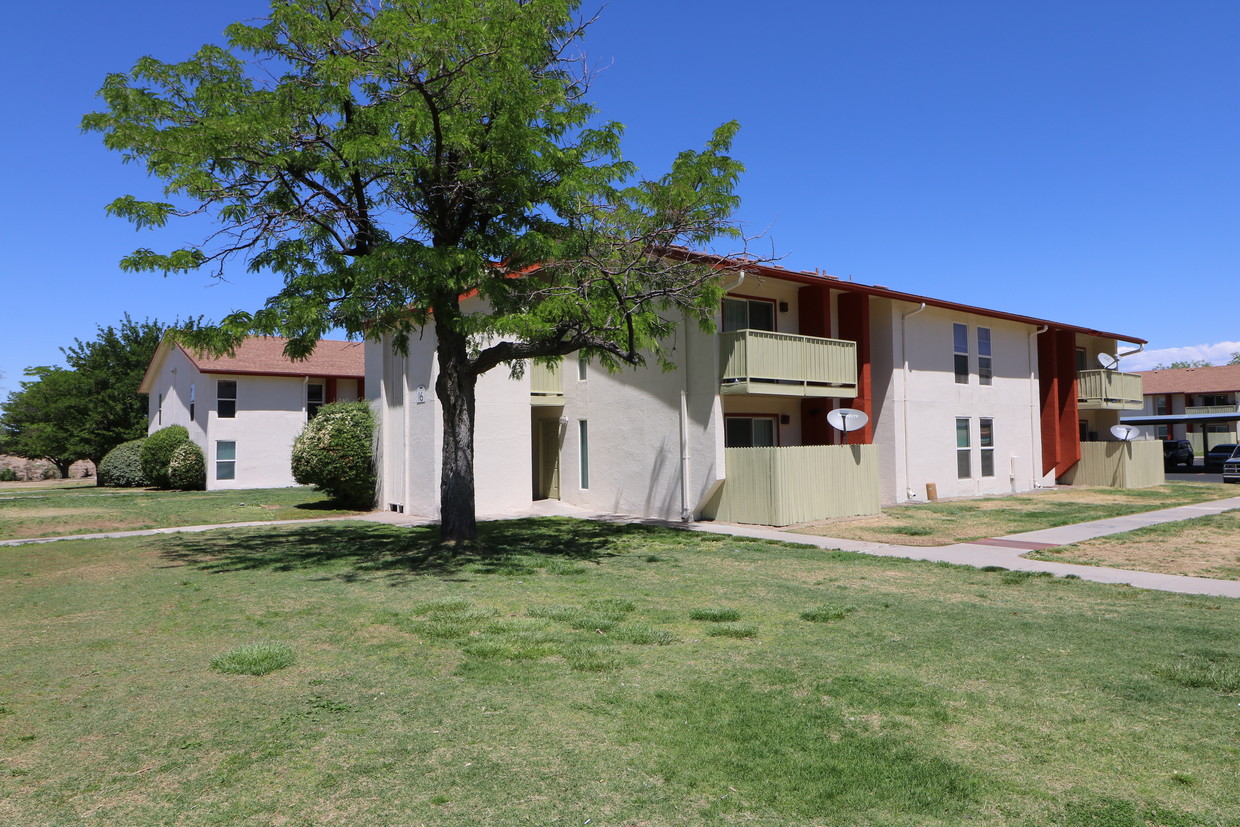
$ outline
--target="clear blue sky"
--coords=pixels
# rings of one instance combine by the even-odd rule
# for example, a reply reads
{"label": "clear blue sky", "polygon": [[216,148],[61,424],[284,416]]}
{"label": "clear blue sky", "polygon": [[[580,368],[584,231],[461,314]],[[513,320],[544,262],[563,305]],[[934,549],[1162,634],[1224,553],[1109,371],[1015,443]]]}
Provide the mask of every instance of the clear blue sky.
{"label": "clear blue sky", "polygon": [[[1139,336],[1153,349],[1190,348],[1172,355],[1219,355],[1240,345],[1240,56],[1240,4],[1232,0],[1074,0],[843,3],[615,0],[602,13],[586,45],[598,74],[592,97],[605,116],[627,124],[625,153],[648,174],[660,174],[678,150],[699,146],[718,123],[735,118],[743,124],[734,152],[745,164],[740,217],[788,267],[825,271],[866,283]],[[116,264],[138,245],[165,248],[197,236],[177,231],[141,234],[104,214],[104,204],[120,194],[154,195],[155,185],[77,126],[107,72],[128,70],[141,54],[181,60],[203,42],[219,42],[226,23],[263,15],[264,0],[221,0],[198,4],[138,0],[104,3],[69,0],[54,4],[17,4],[6,12],[10,39],[0,56],[7,114],[0,134],[7,171],[0,217],[3,237],[0,387],[16,388],[25,366],[61,363],[60,348],[130,314],[165,321],[201,314],[215,320],[234,308],[256,308],[273,286],[236,268],[232,282],[219,285],[204,276],[125,275]]]}

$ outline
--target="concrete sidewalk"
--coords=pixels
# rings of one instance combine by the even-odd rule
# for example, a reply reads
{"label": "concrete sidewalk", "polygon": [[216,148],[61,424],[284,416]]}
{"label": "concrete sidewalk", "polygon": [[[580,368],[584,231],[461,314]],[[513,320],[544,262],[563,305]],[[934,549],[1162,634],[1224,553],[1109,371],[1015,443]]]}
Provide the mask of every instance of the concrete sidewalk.
{"label": "concrete sidewalk", "polygon": [[[478,516],[479,521],[514,519],[541,516],[561,516],[631,524],[654,525],[742,537],[800,543],[826,549],[851,551],[873,555],[975,566],[1000,566],[1013,570],[1051,573],[1059,576],[1072,575],[1095,582],[1127,584],[1139,588],[1171,592],[1240,598],[1240,582],[1023,559],[1021,555],[1027,551],[1063,545],[1154,525],[1240,509],[1240,497],[1220,500],[1004,536],[946,546],[901,546],[793,533],[779,529],[710,522],[689,524],[650,520],[629,515],[595,513],[553,500],[537,501],[530,509]],[[391,512],[375,512],[363,515],[352,515],[306,520],[245,522],[0,541],[0,547],[71,540],[91,540],[178,533],[191,533],[227,528],[292,525],[357,520],[409,527],[434,523],[428,518]]]}

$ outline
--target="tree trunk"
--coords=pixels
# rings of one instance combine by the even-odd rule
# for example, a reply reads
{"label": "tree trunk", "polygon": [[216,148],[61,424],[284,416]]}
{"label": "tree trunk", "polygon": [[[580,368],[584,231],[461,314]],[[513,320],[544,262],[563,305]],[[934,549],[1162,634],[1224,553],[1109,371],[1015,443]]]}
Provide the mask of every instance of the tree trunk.
{"label": "tree trunk", "polygon": [[67,461],[48,458],[57,469],[62,479],[68,479],[70,474],[70,470],[72,463],[76,460],[71,460]]}
{"label": "tree trunk", "polygon": [[437,324],[437,353],[439,373],[436,383],[436,394],[441,404],[443,427],[443,450],[440,495],[442,540],[453,543],[472,542],[477,538],[475,511],[474,458],[474,429],[476,377],[469,362],[467,337]]}

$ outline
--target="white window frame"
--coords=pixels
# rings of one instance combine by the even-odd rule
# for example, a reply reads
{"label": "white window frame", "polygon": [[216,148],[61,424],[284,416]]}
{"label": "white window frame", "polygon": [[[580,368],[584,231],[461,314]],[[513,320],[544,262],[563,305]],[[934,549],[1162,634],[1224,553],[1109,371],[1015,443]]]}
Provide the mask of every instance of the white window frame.
{"label": "white window frame", "polygon": [[578,433],[579,439],[579,462],[580,486],[581,490],[589,490],[589,452],[588,421],[583,419],[578,421],[579,423]]}
{"label": "white window frame", "polygon": [[[216,397],[216,410],[218,418],[235,418],[237,410],[238,384],[236,380],[217,380]],[[225,395],[226,385],[231,385],[231,396]]]}
{"label": "white window frame", "polygon": [[[236,440],[219,440],[215,442],[216,449],[215,480],[236,480],[237,446]],[[221,457],[223,446],[232,446],[229,450],[231,457]],[[227,469],[228,474],[221,474],[222,469]]]}
{"label": "white window frame", "polygon": [[956,417],[955,421],[957,466],[958,479],[972,479],[972,428],[970,419],[966,417]]}
{"label": "white window frame", "polygon": [[992,328],[978,326],[980,327],[975,327],[978,353],[978,370],[979,384],[985,386],[993,385],[992,338]]}
{"label": "white window frame", "polygon": [[979,417],[978,439],[980,458],[980,474],[983,478],[995,476],[995,440],[994,417]]}
{"label": "white window frame", "polygon": [[[953,323],[953,364],[955,383],[960,384],[969,384],[969,343],[968,324]],[[963,363],[964,371],[960,370]]]}

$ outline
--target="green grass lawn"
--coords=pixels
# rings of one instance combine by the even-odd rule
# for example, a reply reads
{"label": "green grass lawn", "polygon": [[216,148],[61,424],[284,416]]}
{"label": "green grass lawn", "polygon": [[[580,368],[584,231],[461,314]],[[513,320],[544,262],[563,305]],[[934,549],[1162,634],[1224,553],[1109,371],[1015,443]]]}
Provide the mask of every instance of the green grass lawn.
{"label": "green grass lawn", "polygon": [[937,546],[1036,530],[1236,496],[1235,487],[1218,483],[1173,482],[1151,488],[1131,489],[1068,486],[1001,497],[972,498],[884,507],[879,516],[829,521],[801,526],[794,532],[901,545]]}
{"label": "green grass lawn", "polygon": [[0,540],[181,526],[276,520],[306,519],[356,513],[336,508],[321,494],[307,487],[196,492],[106,488],[83,486],[73,481],[68,486],[24,488],[17,485],[0,487]]}
{"label": "green grass lawn", "polygon": [[903,561],[661,529],[548,519],[486,524],[483,548],[448,555],[430,531],[349,522],[15,547],[0,552],[0,822],[15,825],[99,824],[702,825],[1235,825],[1239,811],[1240,602],[1141,591],[1080,581]]}

